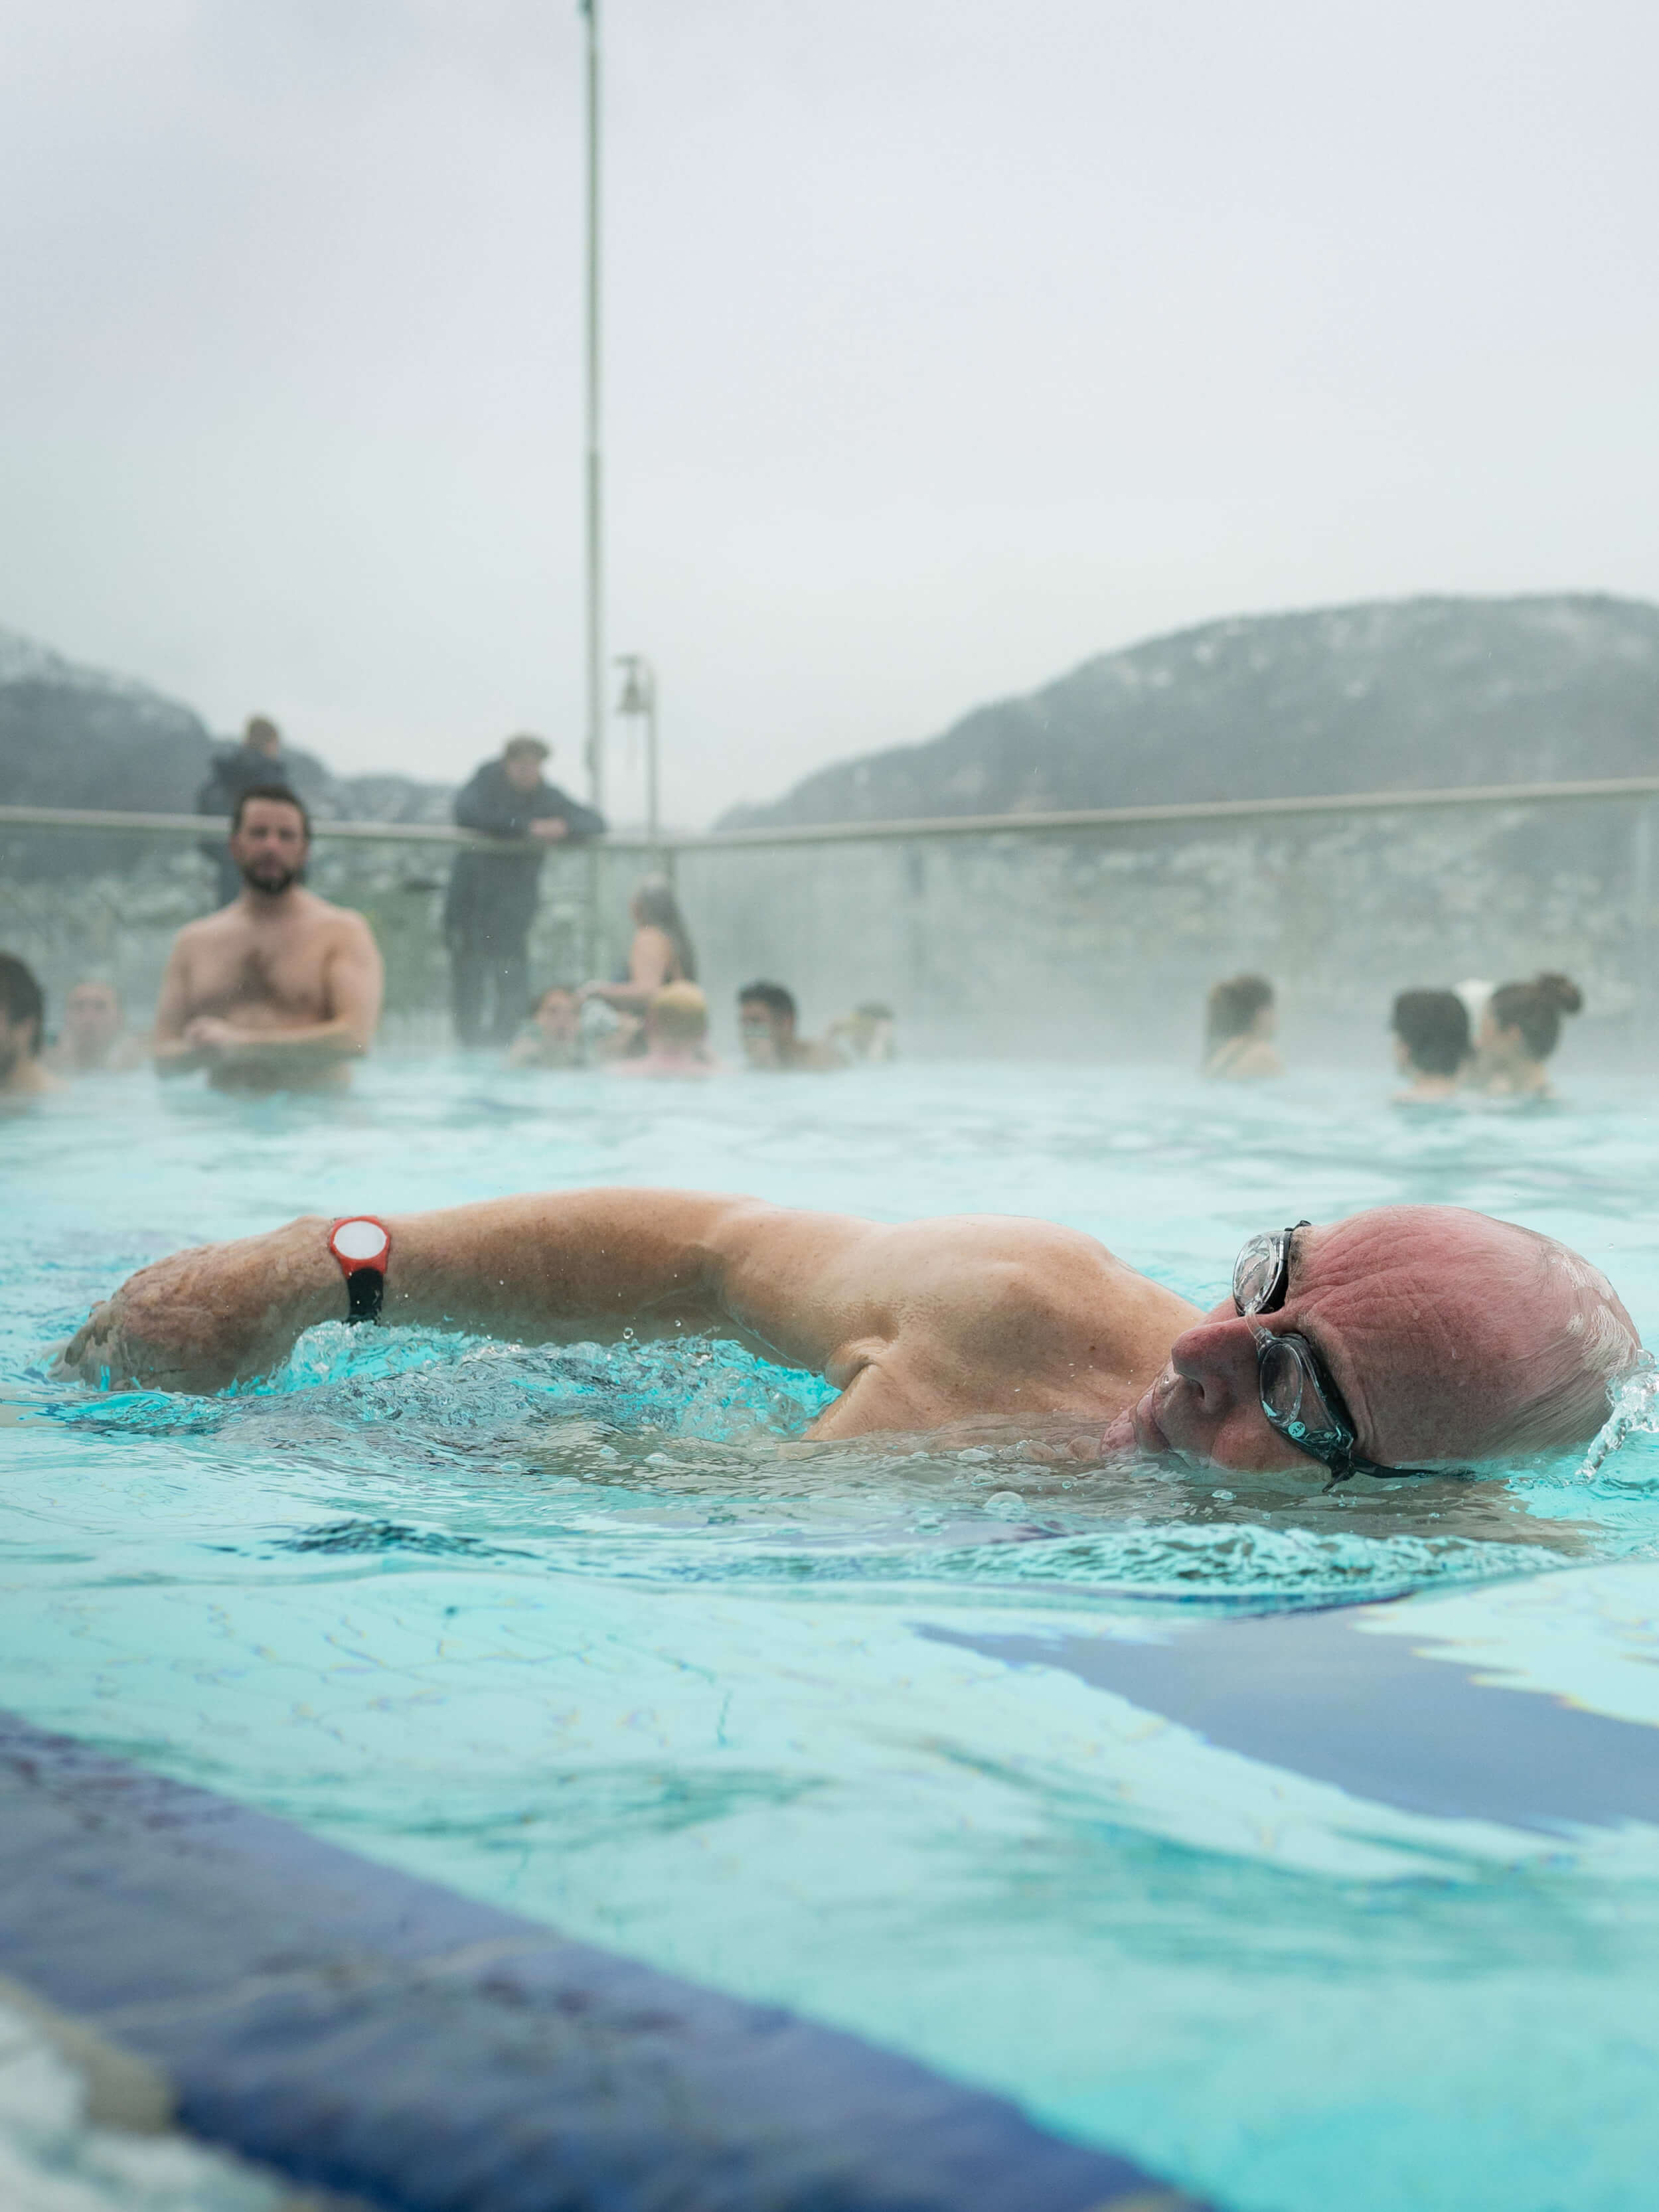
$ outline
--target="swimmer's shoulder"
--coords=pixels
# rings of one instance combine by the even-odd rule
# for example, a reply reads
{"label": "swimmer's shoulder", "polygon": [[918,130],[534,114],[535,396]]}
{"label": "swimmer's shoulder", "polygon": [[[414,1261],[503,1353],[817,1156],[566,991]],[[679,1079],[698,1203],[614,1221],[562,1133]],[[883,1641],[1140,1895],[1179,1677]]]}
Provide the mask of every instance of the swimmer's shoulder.
{"label": "swimmer's shoulder", "polygon": [[174,941],[174,955],[186,954],[197,949],[210,948],[217,942],[235,938],[241,926],[237,908],[233,904],[185,924],[176,933]]}
{"label": "swimmer's shoulder", "polygon": [[1285,1073],[1284,1065],[1274,1047],[1264,1039],[1244,1037],[1226,1040],[1209,1056],[1201,1071],[1205,1077],[1214,1079],[1247,1080],[1278,1079]]}
{"label": "swimmer's shoulder", "polygon": [[360,911],[332,903],[315,893],[306,892],[307,906],[302,910],[307,929],[327,933],[338,941],[374,945],[373,927]]}

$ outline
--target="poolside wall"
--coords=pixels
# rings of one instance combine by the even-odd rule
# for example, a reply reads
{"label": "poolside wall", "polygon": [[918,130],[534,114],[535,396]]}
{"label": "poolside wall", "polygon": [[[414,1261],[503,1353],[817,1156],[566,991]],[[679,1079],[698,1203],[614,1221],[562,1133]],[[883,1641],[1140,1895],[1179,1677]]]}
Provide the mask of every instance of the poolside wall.
{"label": "poolside wall", "polygon": [[[1191,1058],[1204,990],[1218,975],[1259,968],[1280,983],[1288,1037],[1309,1052],[1375,1051],[1391,994],[1401,987],[1564,969],[1585,989],[1580,1049],[1621,1060],[1639,1055],[1651,1025],[1659,927],[1652,796],[1376,808],[834,841],[680,842],[671,861],[723,1032],[737,985],[762,974],[790,984],[813,1030],[864,998],[888,1000],[899,1012],[906,1051]],[[179,839],[97,838],[50,832],[0,841],[0,943],[35,963],[53,998],[89,966],[113,975],[137,1010],[151,1002],[171,933],[207,904],[208,866]],[[442,845],[320,843],[312,876],[318,889],[369,912],[388,957],[388,1036],[411,1042],[442,1041],[447,969],[437,923],[449,855]],[[626,896],[649,860],[637,842],[549,858],[534,950],[539,979],[613,972],[626,943]],[[70,855],[84,873],[33,872],[45,860]]]}

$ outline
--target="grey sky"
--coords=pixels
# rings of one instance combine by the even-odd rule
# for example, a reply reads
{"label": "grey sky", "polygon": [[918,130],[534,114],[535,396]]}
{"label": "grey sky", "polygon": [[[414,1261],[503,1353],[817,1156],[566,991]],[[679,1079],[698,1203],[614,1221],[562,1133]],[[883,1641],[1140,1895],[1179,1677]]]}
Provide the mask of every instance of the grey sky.
{"label": "grey sky", "polygon": [[[846,753],[928,736],[965,708],[1148,633],[1227,612],[1429,589],[1601,588],[1659,597],[1659,301],[1654,227],[1659,14],[1633,3],[1163,0],[607,0],[611,647],[643,647],[662,666],[670,812],[688,823]],[[342,765],[457,775],[514,726],[546,730],[574,782],[581,723],[579,19],[561,0],[0,0],[0,623],[187,697],[224,727],[261,708]]]}

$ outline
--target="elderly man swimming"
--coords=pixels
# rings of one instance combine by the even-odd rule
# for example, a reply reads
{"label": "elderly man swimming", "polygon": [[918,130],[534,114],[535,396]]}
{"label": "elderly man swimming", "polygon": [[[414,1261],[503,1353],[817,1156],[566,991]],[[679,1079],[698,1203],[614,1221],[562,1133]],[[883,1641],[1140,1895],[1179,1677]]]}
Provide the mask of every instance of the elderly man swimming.
{"label": "elderly man swimming", "polygon": [[1263,1231],[1238,1255],[1232,1293],[1207,1316],[1078,1232],[1040,1221],[964,1216],[891,1226],[736,1198],[650,1190],[602,1189],[517,1197],[394,1218],[302,1218],[265,1235],[185,1251],[142,1270],[94,1314],[64,1349],[64,1366],[94,1382],[207,1391],[276,1368],[304,1330],[329,1318],[388,1319],[541,1343],[711,1334],[820,1372],[840,1393],[808,1432],[817,1438],[947,1431],[988,1422],[1101,1460],[1138,1450],[1245,1472],[1324,1468],[1330,1478],[1430,1470],[1586,1442],[1607,1418],[1608,1386],[1639,1351],[1631,1319],[1602,1275],[1552,1239],[1470,1212],[1436,1206],[1381,1207],[1330,1225]]}

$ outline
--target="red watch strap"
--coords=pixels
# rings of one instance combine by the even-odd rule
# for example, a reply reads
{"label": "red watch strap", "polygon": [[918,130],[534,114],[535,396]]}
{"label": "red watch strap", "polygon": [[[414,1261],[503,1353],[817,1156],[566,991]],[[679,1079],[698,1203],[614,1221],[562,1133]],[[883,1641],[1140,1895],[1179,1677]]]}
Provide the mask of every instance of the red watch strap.
{"label": "red watch strap", "polygon": [[357,1215],[338,1218],[331,1231],[327,1247],[341,1269],[348,1289],[349,1307],[348,1320],[353,1322],[379,1319],[383,1300],[386,1267],[392,1247],[391,1232],[377,1217]]}

